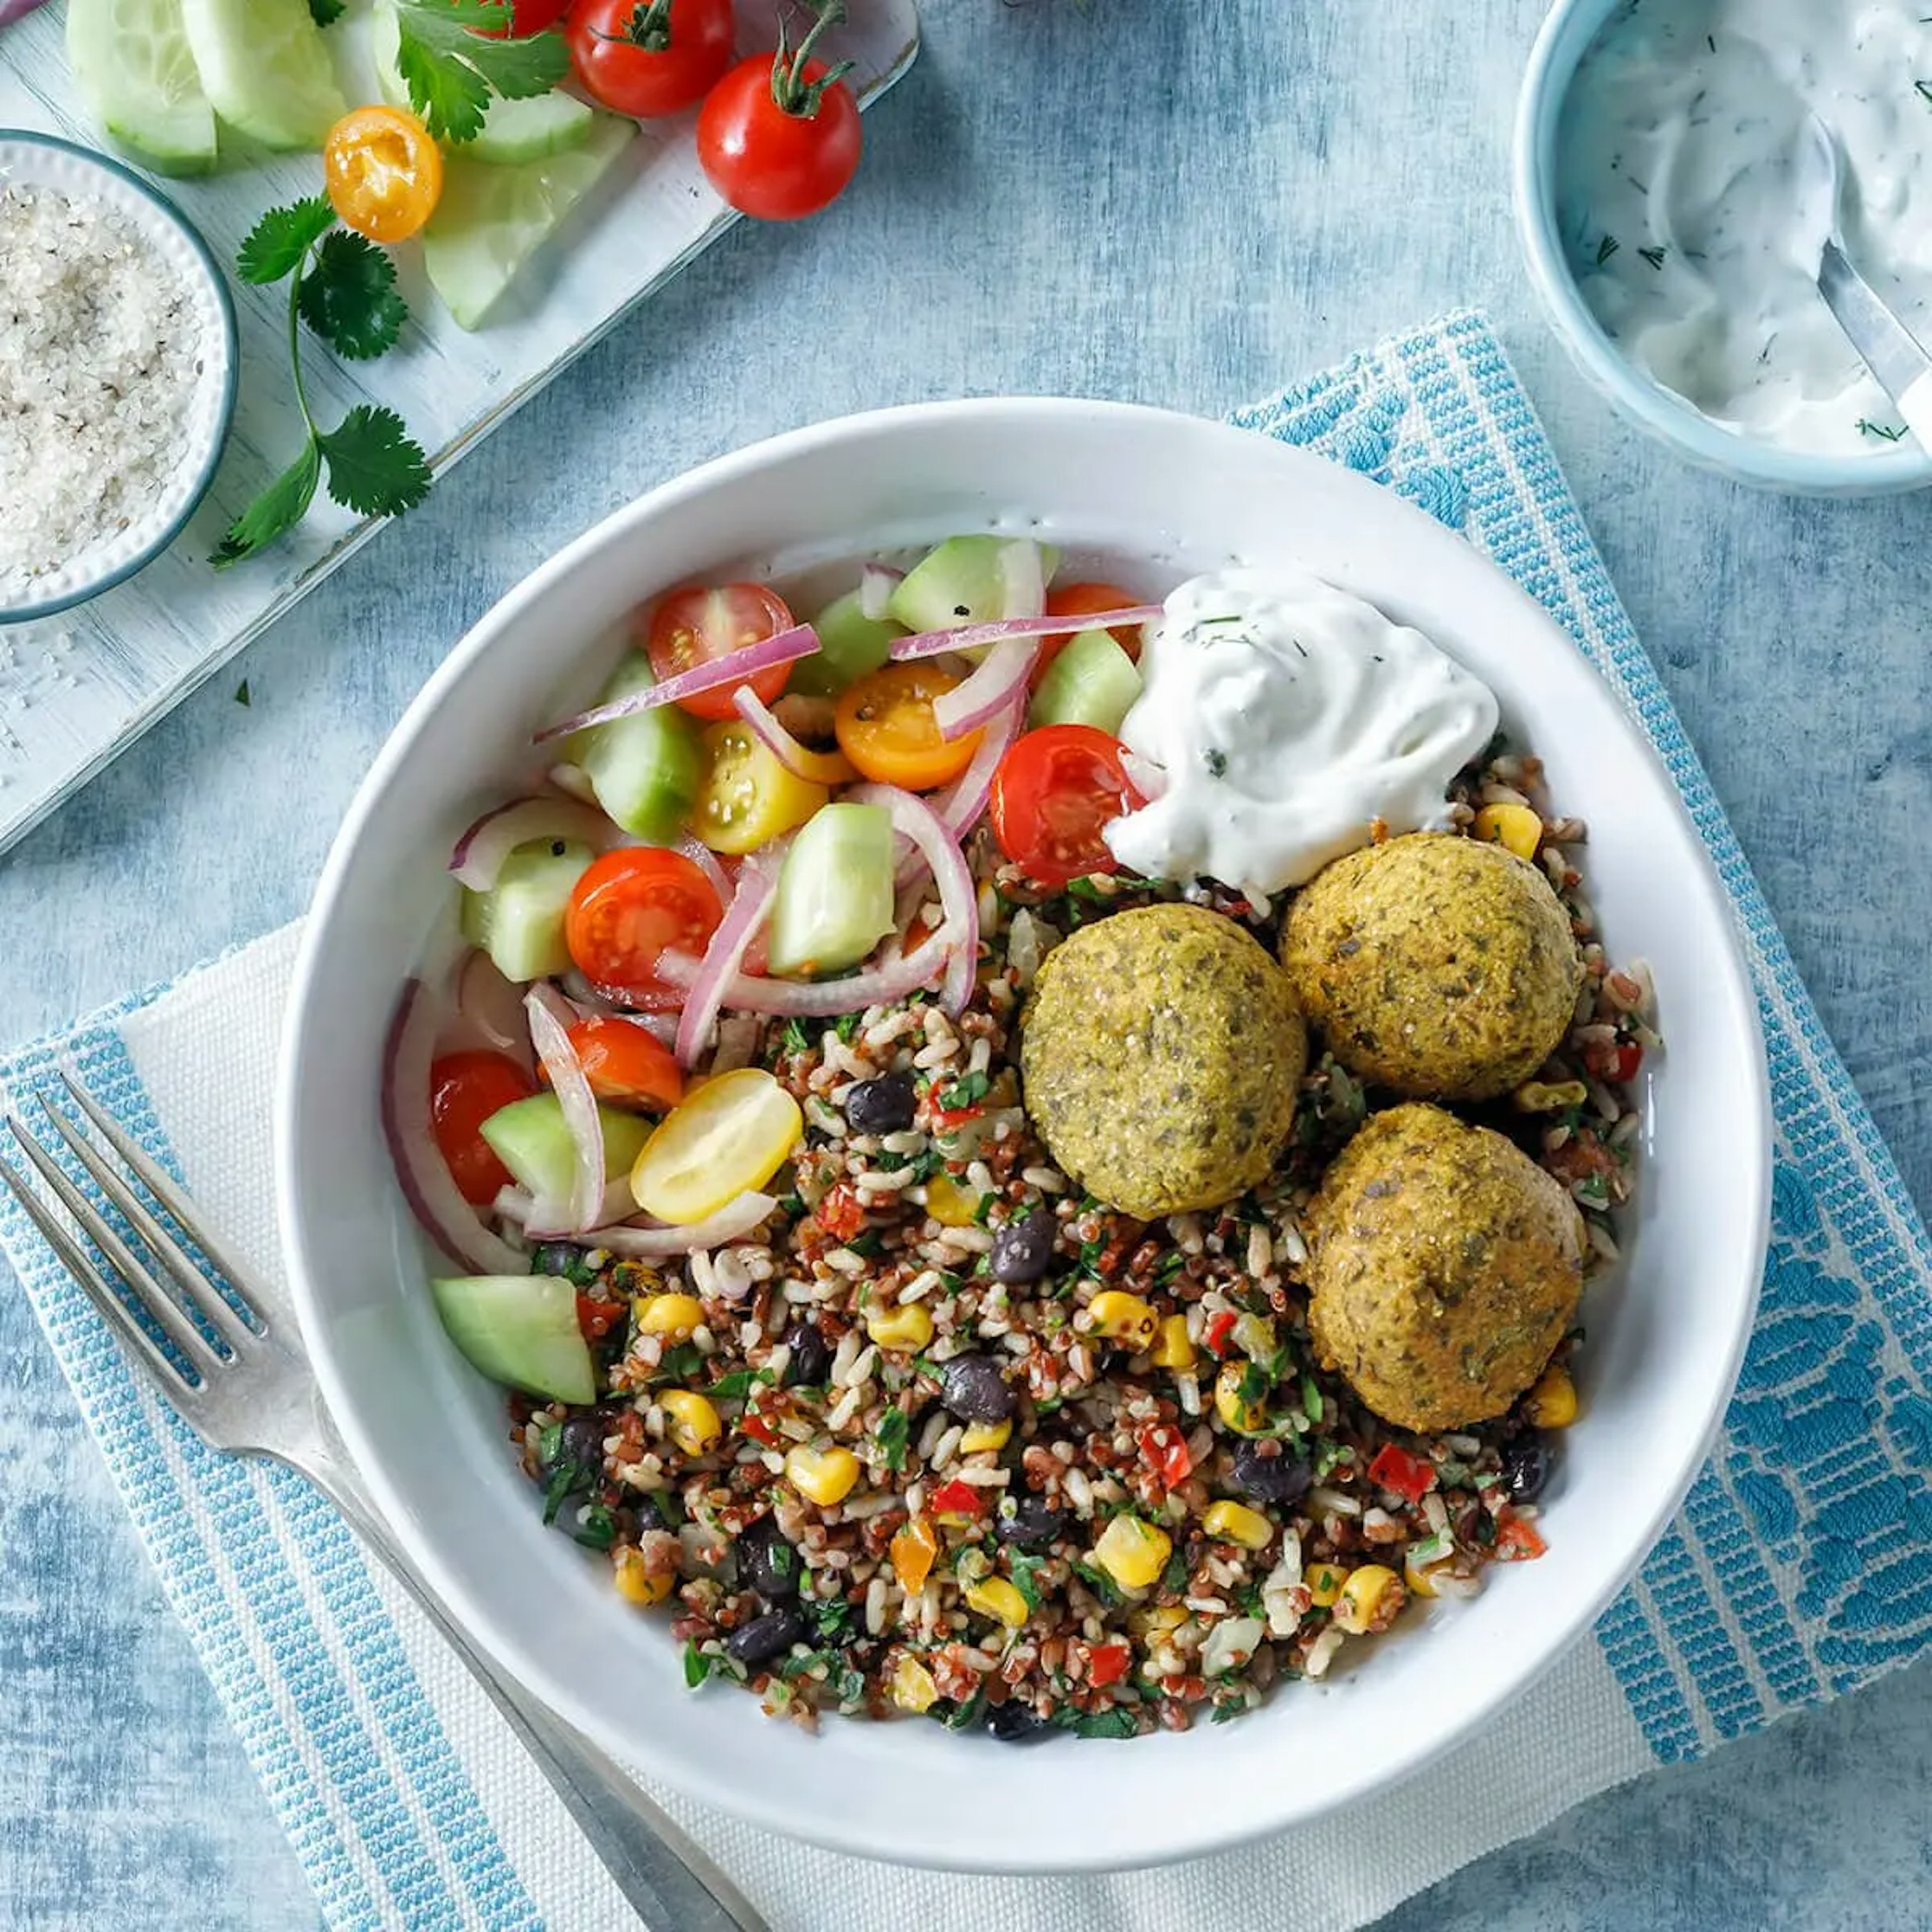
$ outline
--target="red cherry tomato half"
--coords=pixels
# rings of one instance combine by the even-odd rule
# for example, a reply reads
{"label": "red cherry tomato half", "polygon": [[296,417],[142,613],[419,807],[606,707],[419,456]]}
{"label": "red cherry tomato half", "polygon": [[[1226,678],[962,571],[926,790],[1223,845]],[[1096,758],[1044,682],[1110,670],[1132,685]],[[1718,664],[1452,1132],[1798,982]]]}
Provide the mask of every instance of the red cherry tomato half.
{"label": "red cherry tomato half", "polygon": [[732,63],[734,22],[730,0],[577,0],[565,29],[577,78],[586,92],[604,107],[640,118],[656,118],[676,113],[700,101]]}
{"label": "red cherry tomato half", "polygon": [[[793,86],[774,85],[774,57],[760,54],[735,65],[706,96],[696,131],[700,161],[712,186],[727,203],[742,213],[766,220],[791,220],[816,213],[837,198],[857,170],[862,142],[860,112],[850,91],[842,80],[820,88],[829,71],[823,62],[809,62]],[[795,109],[779,105],[779,93],[789,93],[800,102]]]}
{"label": "red cherry tomato half", "polygon": [[593,983],[618,1000],[641,1006],[658,1004],[672,989],[656,974],[657,963],[667,950],[700,956],[723,917],[719,896],[699,867],[680,854],[653,847],[614,850],[592,862],[574,888],[566,918],[566,941],[574,962]]}
{"label": "red cherry tomato half", "polygon": [[536,1090],[523,1069],[505,1054],[481,1050],[460,1052],[441,1057],[433,1064],[430,1075],[430,1116],[434,1138],[459,1191],[471,1204],[485,1205],[512,1182],[512,1177],[480,1134],[481,1124],[502,1108],[527,1097]]}
{"label": "red cherry tomato half", "polygon": [[[674,591],[660,599],[650,614],[645,644],[656,679],[661,682],[794,628],[795,620],[784,602],[766,587],[747,582],[715,586],[692,586]],[[733,686],[720,686],[680,701],[682,708],[692,716],[716,722],[736,718]],[[783,664],[758,673],[746,681],[760,700],[770,705],[782,692],[790,666]]]}
{"label": "red cherry tomato half", "polygon": [[[1120,586],[1102,581],[1082,581],[1053,587],[1048,592],[1045,608],[1046,615],[1058,617],[1084,616],[1130,608],[1139,600]],[[1030,678],[1030,687],[1036,690],[1048,668],[1075,634],[1042,638]],[[1138,662],[1142,649],[1142,628],[1137,625],[1113,627],[1110,633],[1130,658]]]}
{"label": "red cherry tomato half", "polygon": [[995,772],[989,804],[993,827],[1001,849],[1036,884],[1052,890],[1081,877],[1117,871],[1118,864],[1101,836],[1105,825],[1144,802],[1126,778],[1119,741],[1091,726],[1065,723],[1024,733],[1006,752]]}
{"label": "red cherry tomato half", "polygon": [[673,1053],[639,1024],[621,1018],[596,1016],[570,1028],[568,1037],[596,1096],[619,1107],[661,1112],[676,1106],[683,1096],[683,1074]]}

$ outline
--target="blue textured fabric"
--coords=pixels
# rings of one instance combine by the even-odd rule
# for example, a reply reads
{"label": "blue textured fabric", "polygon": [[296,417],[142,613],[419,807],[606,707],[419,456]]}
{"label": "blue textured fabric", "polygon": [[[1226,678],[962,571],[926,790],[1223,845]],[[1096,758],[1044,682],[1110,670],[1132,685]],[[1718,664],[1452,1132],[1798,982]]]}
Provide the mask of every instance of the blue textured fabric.
{"label": "blue textured fabric", "polygon": [[[1610,583],[1526,398],[1485,324],[1462,314],[1385,345],[1235,418],[1369,474],[1478,543],[1550,610],[1649,730],[1735,901],[1763,1011],[1778,1132],[1773,1239],[1759,1324],[1720,1443],[1676,1522],[1597,1630],[1597,1641],[1658,1760],[1679,1760],[1867,1680],[1916,1653],[1932,1636],[1932,1246],[1803,988],[1733,836]],[[0,1199],[0,1240],[33,1304],[179,1612],[334,1926],[535,1928],[539,1917],[400,1644],[352,1538],[306,1486],[284,1474],[214,1456],[128,1376],[102,1327],[9,1199]],[[130,1063],[120,1029],[142,995],[0,1066],[0,1092],[22,1093],[58,1064],[74,1070],[164,1162],[168,1138]]]}

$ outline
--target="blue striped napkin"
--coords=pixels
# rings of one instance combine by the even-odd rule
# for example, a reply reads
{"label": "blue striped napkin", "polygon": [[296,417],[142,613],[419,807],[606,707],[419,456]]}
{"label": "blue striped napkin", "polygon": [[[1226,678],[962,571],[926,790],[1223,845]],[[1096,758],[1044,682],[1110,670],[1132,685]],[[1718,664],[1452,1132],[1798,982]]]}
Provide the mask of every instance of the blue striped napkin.
{"label": "blue striped napkin", "polygon": [[[1774,1229],[1759,1326],[1721,1440],[1678,1520],[1588,1642],[1438,1773],[1287,1838],[1172,1874],[1034,1881],[916,1876],[790,1844],[667,1798],[780,1927],[994,1923],[1059,1932],[1173,1926],[1180,1898],[1193,1923],[1265,1923],[1290,1932],[1353,1925],[1597,1790],[1871,1680],[1932,1640],[1932,1246],[1798,980],[1746,862],[1611,586],[1523,392],[1484,322],[1461,314],[1388,344],[1235,418],[1382,481],[1477,542],[1548,607],[1651,731],[1733,897],[1763,1011],[1778,1124]],[[335,1927],[598,1928],[626,1923],[622,1907],[495,1717],[299,1479],[212,1456],[126,1373],[100,1326],[9,1203],[0,1203],[0,1242],[43,1323],[154,1562]],[[291,928],[0,1065],[0,1103],[65,1064],[183,1174],[214,1221],[265,1263],[273,1257],[266,1125],[277,1016],[293,952]]]}

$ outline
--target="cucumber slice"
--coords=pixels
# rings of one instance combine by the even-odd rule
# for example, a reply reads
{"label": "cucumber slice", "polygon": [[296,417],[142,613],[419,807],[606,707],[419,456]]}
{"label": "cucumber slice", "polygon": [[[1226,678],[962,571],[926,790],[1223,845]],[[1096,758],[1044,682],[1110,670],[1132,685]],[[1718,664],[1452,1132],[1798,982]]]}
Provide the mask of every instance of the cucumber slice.
{"label": "cucumber slice", "polygon": [[856,590],[833,601],[812,621],[821,644],[819,653],[799,662],[788,685],[788,692],[803,696],[835,696],[860,677],[880,668],[886,661],[890,642],[907,634],[903,626],[888,619],[868,618],[861,610]]}
{"label": "cucumber slice", "polygon": [[532,1394],[581,1406],[595,1402],[596,1392],[591,1354],[578,1324],[574,1286],[562,1276],[527,1275],[444,1278],[432,1280],[431,1290],[439,1314],[452,1340],[471,1365],[491,1380]]}
{"label": "cucumber slice", "polygon": [[575,842],[536,841],[518,848],[506,860],[494,887],[487,892],[464,891],[462,920],[463,934],[470,944],[487,952],[505,978],[518,984],[568,971],[573,964],[565,939],[565,920],[572,891],[596,855],[589,846]]}
{"label": "cucumber slice", "polygon": [[68,0],[65,40],[73,77],[95,118],[130,154],[158,172],[190,176],[212,170],[218,160],[217,126],[183,26],[181,0]]}
{"label": "cucumber slice", "polygon": [[[482,128],[477,135],[455,149],[467,158],[502,164],[514,164],[537,160],[582,145],[590,136],[596,118],[592,110],[570,95],[556,92],[523,100],[493,96],[485,111]],[[370,17],[370,48],[378,88],[384,100],[398,107],[414,109],[399,67],[400,20],[392,0],[378,0]]]}
{"label": "cucumber slice", "polygon": [[[575,1150],[556,1095],[545,1090],[501,1108],[481,1124],[482,1136],[520,1185],[540,1199],[554,1203],[570,1199],[575,1173]],[[628,1173],[653,1129],[651,1121],[600,1106],[608,1175]]]}
{"label": "cucumber slice", "polygon": [[320,149],[333,124],[349,110],[336,76],[332,54],[310,14],[307,0],[181,0],[183,23],[201,82],[216,116],[241,133],[273,149]]}
{"label": "cucumber slice", "polygon": [[888,604],[889,616],[916,633],[1038,614],[1037,607],[1026,610],[1014,608],[1014,580],[1031,576],[1018,552],[1028,550],[1037,553],[1040,582],[1049,580],[1058,562],[1058,551],[1026,540],[988,534],[950,538],[937,546],[896,585]]}
{"label": "cucumber slice", "polygon": [[637,124],[627,118],[598,113],[578,147],[510,166],[476,160],[458,151],[448,157],[441,201],[424,231],[424,260],[429,280],[458,323],[467,330],[477,328],[525,263],[609,168],[637,133]]}
{"label": "cucumber slice", "polygon": [[1028,721],[1030,729],[1054,724],[1082,723],[1116,736],[1127,713],[1142,694],[1143,683],[1135,663],[1105,628],[1079,632],[1064,645],[1042,678],[1030,705]]}
{"label": "cucumber slice", "polygon": [[[688,818],[704,775],[704,760],[698,726],[679,708],[668,704],[584,731],[572,741],[573,756],[589,777],[599,804],[614,821],[634,836],[655,843],[667,843],[676,838]],[[624,660],[599,700],[606,703],[649,688],[656,681],[647,658],[638,652]]]}
{"label": "cucumber slice", "polygon": [[781,871],[769,928],[768,969],[775,975],[820,975],[856,966],[894,926],[894,832],[890,814],[880,806],[834,802],[822,807],[798,832],[787,854]]}

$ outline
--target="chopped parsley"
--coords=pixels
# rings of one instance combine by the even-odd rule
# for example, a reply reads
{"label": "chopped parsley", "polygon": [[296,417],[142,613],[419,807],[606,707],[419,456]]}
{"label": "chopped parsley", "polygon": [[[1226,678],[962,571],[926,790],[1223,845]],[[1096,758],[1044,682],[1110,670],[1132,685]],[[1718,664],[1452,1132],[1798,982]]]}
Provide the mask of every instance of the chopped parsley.
{"label": "chopped parsley", "polygon": [[938,1096],[939,1106],[946,1112],[955,1112],[972,1107],[985,1100],[990,1090],[991,1082],[983,1070],[969,1072],[952,1082]]}
{"label": "chopped parsley", "polygon": [[616,1523],[610,1510],[602,1504],[595,1504],[582,1511],[578,1528],[572,1532],[574,1540],[585,1547],[599,1551],[609,1551],[616,1538]]}
{"label": "chopped parsley", "polygon": [[652,1382],[656,1384],[684,1380],[696,1374],[702,1368],[706,1358],[694,1342],[686,1342],[677,1344],[664,1352]]}
{"label": "chopped parsley", "polygon": [[811,1051],[813,1042],[802,1023],[795,1018],[788,1021],[784,1027],[782,1037],[784,1050],[788,1054],[801,1055]]}
{"label": "chopped parsley", "polygon": [[1901,440],[1905,432],[1902,428],[1887,428],[1862,417],[1857,421],[1856,428],[1862,434],[1894,443]]}
{"label": "chopped parsley", "polygon": [[1246,1714],[1248,1707],[1244,1698],[1234,1697],[1216,1702],[1212,1708],[1210,1721],[1216,1724],[1228,1722]]}
{"label": "chopped parsley", "polygon": [[1119,1607],[1126,1600],[1110,1576],[1093,1565],[1076,1559],[1072,1565],[1073,1570],[1094,1595],[1110,1607]]}
{"label": "chopped parsley", "polygon": [[1225,777],[1229,763],[1226,753],[1219,748],[1210,746],[1203,753],[1203,763],[1210,776],[1219,779]]}
{"label": "chopped parsley", "polygon": [[910,1418],[905,1410],[896,1406],[887,1408],[874,1433],[887,1467],[896,1474],[903,1466],[909,1438]]}
{"label": "chopped parsley", "polygon": [[1596,253],[1595,262],[1598,267],[1604,266],[1618,250],[1620,244],[1615,236],[1606,232],[1601,238]]}
{"label": "chopped parsley", "polygon": [[958,1731],[971,1729],[979,1723],[983,1716],[986,1700],[984,1689],[978,1689],[969,1698],[956,1704],[948,1712],[937,1713],[948,1730]]}
{"label": "chopped parsley", "polygon": [[733,1371],[707,1388],[704,1393],[715,1399],[736,1399],[748,1394],[757,1387],[771,1382],[776,1378],[770,1368]]}
{"label": "chopped parsley", "polygon": [[843,1043],[849,1045],[857,1035],[862,1018],[862,1012],[852,1012],[841,1016],[836,1020],[834,1030],[838,1040]]}
{"label": "chopped parsley", "polygon": [[808,1606],[808,1613],[816,1626],[820,1638],[836,1645],[850,1635],[853,1613],[851,1605],[842,1598],[814,1602]]}
{"label": "chopped parsley", "polygon": [[1124,1738],[1136,1736],[1138,1726],[1130,1712],[1118,1707],[1096,1713],[1083,1713],[1069,1707],[1063,1707],[1054,1719],[1057,1724],[1084,1738]]}
{"label": "chopped parsley", "polygon": [[688,1688],[694,1689],[705,1682],[712,1673],[712,1660],[699,1648],[694,1641],[687,1641],[683,1652],[683,1668],[685,1680]]}
{"label": "chopped parsley", "polygon": [[1162,1576],[1161,1582],[1162,1589],[1178,1594],[1184,1592],[1189,1580],[1190,1568],[1184,1552],[1177,1549],[1170,1556]]}
{"label": "chopped parsley", "polygon": [[1648,263],[1654,271],[1660,272],[1667,254],[1667,249],[1664,244],[1640,248],[1637,252],[1640,258]]}
{"label": "chopped parsley", "polygon": [[1010,1559],[1011,1580],[1026,1604],[1030,1612],[1037,1612],[1041,1606],[1041,1595],[1036,1574],[1047,1559],[1016,1553]]}

